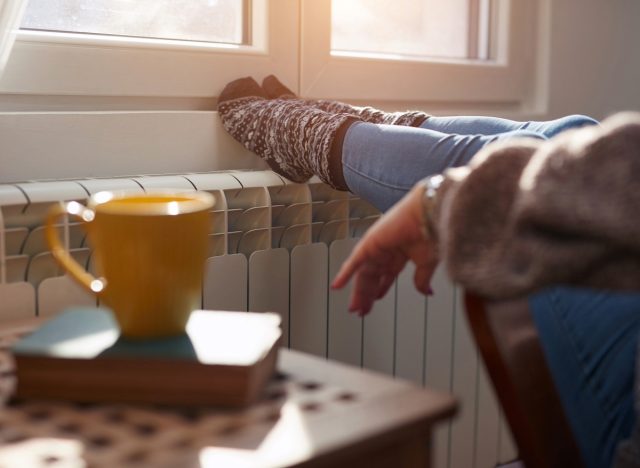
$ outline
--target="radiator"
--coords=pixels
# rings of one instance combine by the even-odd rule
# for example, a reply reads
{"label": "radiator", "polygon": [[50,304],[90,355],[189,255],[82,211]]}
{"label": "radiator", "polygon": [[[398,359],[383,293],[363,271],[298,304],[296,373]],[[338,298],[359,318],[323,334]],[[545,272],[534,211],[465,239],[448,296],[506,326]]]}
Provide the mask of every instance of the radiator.
{"label": "radiator", "polygon": [[[96,300],[61,273],[45,245],[42,220],[51,203],[73,200],[84,202],[92,194],[104,190],[141,192],[152,189],[202,190],[211,192],[216,200],[211,216],[208,259],[205,267],[202,306],[207,309],[273,311],[281,315],[286,346],[454,393],[462,402],[458,418],[437,430],[434,442],[435,468],[488,468],[515,458],[513,443],[468,330],[459,292],[438,269],[432,284],[435,294],[427,299],[415,291],[412,282],[413,268],[408,266],[386,296],[376,304],[372,312],[363,319],[347,313],[348,290],[332,291],[328,284],[359,238],[380,215],[369,203],[344,192],[338,192],[314,179],[305,184],[294,184],[269,171],[230,171],[99,179],[41,181],[0,185],[0,321],[37,315],[47,317],[73,305],[96,305]],[[80,226],[67,219],[57,228],[74,257],[92,271],[91,253]]]}

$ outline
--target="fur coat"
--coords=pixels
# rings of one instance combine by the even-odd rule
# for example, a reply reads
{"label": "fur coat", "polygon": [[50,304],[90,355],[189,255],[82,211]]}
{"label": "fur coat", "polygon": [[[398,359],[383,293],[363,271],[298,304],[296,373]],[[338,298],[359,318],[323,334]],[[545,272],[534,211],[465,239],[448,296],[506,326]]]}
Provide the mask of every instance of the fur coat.
{"label": "fur coat", "polygon": [[525,294],[548,285],[578,285],[603,289],[640,290],[640,113],[622,113],[609,118],[600,125],[567,131],[548,141],[524,139],[490,145],[475,157],[469,166],[449,170],[439,193],[434,215],[440,241],[439,254],[444,261],[453,280],[478,293],[491,298],[507,298]]}

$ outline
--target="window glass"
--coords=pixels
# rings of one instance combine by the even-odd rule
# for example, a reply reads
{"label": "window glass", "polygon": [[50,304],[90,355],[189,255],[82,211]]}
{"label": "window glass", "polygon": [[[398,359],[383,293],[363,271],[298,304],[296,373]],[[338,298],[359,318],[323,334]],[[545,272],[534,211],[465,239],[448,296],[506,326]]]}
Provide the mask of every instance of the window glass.
{"label": "window glass", "polygon": [[246,43],[246,32],[248,28],[247,0],[29,0],[21,27],[23,29],[122,36],[159,39],[183,40],[239,44]]}
{"label": "window glass", "polygon": [[488,42],[484,36],[489,32],[486,24],[480,24],[488,21],[489,0],[332,0],[332,51],[371,54],[389,54],[407,56],[462,59],[475,58],[484,58],[486,51],[478,48],[484,48]]}

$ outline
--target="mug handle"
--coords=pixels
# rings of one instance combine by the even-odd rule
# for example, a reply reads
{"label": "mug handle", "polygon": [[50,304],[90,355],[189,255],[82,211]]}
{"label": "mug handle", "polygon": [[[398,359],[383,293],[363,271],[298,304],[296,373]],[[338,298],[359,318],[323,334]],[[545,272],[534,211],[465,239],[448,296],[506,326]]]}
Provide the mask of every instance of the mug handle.
{"label": "mug handle", "polygon": [[58,203],[52,206],[49,211],[46,219],[45,232],[47,242],[54,258],[63,269],[78,283],[89,292],[98,295],[104,290],[105,280],[96,278],[92,275],[73,258],[68,251],[63,246],[58,235],[58,231],[55,227],[57,220],[64,215],[72,216],[79,219],[85,223],[89,223],[94,219],[95,215],[94,211],[84,206],[77,202],[73,201],[66,203]]}

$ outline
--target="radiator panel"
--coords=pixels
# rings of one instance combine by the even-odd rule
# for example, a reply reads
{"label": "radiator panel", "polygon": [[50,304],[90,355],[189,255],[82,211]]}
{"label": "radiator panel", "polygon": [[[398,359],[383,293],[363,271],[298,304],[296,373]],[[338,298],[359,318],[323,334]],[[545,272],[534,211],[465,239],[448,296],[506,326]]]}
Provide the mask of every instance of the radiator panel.
{"label": "radiator panel", "polygon": [[315,243],[295,247],[291,252],[290,311],[289,319],[290,335],[290,347],[294,349],[325,357],[327,353],[327,316],[328,282],[328,249],[324,243]]}
{"label": "radiator panel", "polygon": [[415,269],[414,265],[408,265],[398,278],[396,286],[396,327],[394,375],[414,382],[419,385],[423,385],[425,378],[424,372],[425,368],[426,327],[427,315],[427,299],[414,288],[413,277]]}
{"label": "radiator panel", "polygon": [[[351,283],[342,290],[330,290],[329,295],[328,326],[328,358],[356,366],[362,366],[362,354],[363,324],[361,319],[354,314],[348,313],[349,299],[352,288]],[[336,240],[332,243],[329,249],[329,277],[333,278],[337,274],[342,263],[353,249],[357,241],[352,238]]]}

